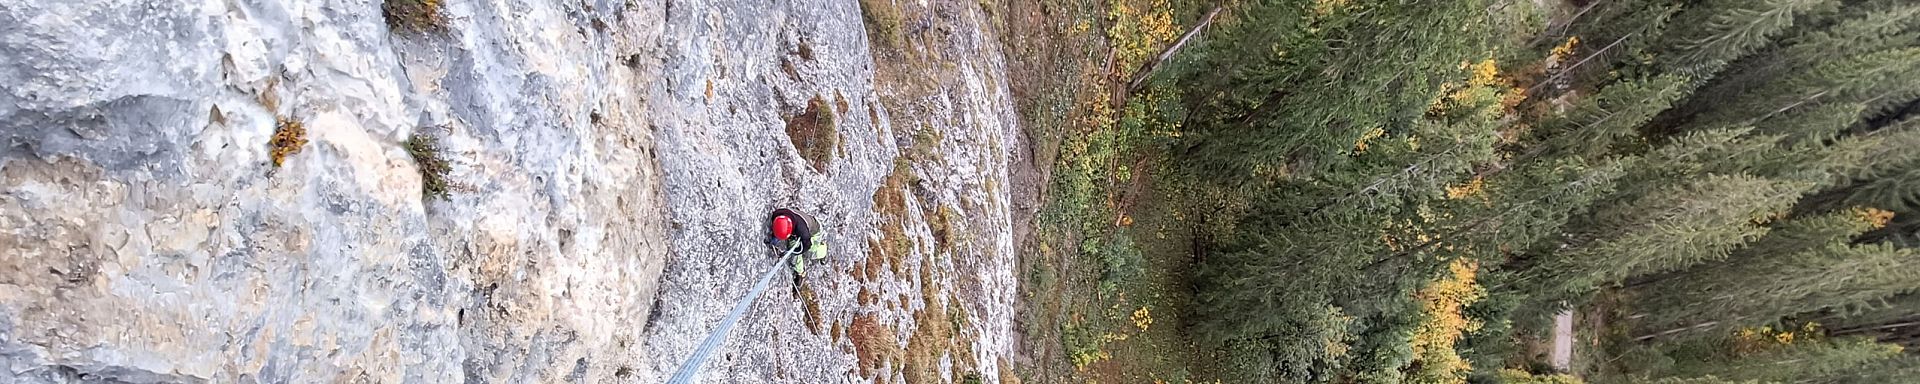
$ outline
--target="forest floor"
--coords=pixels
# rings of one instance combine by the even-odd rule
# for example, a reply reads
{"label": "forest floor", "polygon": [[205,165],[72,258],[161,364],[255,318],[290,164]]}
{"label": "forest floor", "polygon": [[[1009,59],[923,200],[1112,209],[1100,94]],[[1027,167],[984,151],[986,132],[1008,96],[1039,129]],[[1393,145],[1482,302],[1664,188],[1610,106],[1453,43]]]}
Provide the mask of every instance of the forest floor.
{"label": "forest floor", "polygon": [[1139,18],[1137,10],[1169,12],[1167,2],[1129,1],[1050,0],[1035,2],[1013,2],[992,8],[1007,56],[1010,87],[1028,140],[1038,186],[1036,207],[1017,207],[1016,233],[1021,235],[1019,267],[1020,307],[1016,315],[1021,355],[1016,364],[1021,379],[1037,382],[1177,383],[1202,381],[1195,364],[1203,360],[1183,330],[1191,290],[1187,284],[1192,265],[1189,224],[1154,180],[1165,160],[1159,148],[1147,144],[1114,122],[1122,110],[1114,101],[1126,97],[1124,87],[1134,63],[1116,63],[1116,42],[1139,37],[1115,33],[1112,25],[1121,17]]}

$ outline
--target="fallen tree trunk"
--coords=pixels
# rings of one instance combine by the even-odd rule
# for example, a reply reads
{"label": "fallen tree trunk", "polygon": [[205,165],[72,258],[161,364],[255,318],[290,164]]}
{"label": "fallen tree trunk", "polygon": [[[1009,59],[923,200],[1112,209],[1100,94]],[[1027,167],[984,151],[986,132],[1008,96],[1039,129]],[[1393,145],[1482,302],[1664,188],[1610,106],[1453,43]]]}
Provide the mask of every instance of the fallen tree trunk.
{"label": "fallen tree trunk", "polygon": [[1187,43],[1201,31],[1210,25],[1224,8],[1224,5],[1218,5],[1213,8],[1196,24],[1185,33],[1173,44],[1169,46],[1156,56],[1154,60],[1148,62],[1134,72],[1134,76],[1129,82],[1127,89],[1129,93],[1136,92],[1145,84],[1145,80],[1151,77],[1155,70],[1169,60]]}

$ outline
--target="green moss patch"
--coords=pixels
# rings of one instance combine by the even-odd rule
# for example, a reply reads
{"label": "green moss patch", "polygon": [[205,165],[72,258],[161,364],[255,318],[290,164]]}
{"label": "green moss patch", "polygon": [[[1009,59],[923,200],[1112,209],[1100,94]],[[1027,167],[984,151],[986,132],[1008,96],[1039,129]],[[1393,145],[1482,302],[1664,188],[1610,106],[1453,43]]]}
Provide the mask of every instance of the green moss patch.
{"label": "green moss patch", "polygon": [[420,134],[415,134],[404,143],[407,153],[415,160],[422,178],[424,197],[446,199],[449,195],[449,184],[447,176],[451,169],[450,164],[439,154],[440,148],[438,140],[431,136]]}

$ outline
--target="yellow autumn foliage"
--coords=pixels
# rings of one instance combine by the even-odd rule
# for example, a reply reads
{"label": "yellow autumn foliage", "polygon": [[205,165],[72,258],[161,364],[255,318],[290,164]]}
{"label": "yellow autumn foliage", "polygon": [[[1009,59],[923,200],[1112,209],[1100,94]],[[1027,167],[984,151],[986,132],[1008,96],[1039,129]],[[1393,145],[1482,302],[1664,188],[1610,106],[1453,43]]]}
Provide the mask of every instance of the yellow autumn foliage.
{"label": "yellow autumn foliage", "polygon": [[1573,54],[1574,49],[1580,44],[1580,40],[1578,36],[1573,36],[1566,41],[1550,50],[1548,62],[1553,63],[1562,63]]}
{"label": "yellow autumn foliage", "polygon": [[1350,0],[1315,0],[1311,9],[1315,15],[1324,17],[1333,13],[1338,10],[1347,6]]}
{"label": "yellow autumn foliage", "polygon": [[1471,72],[1468,82],[1468,86],[1488,86],[1496,84],[1498,81],[1499,71],[1496,62],[1491,58],[1487,58],[1482,61],[1469,65]]}
{"label": "yellow autumn foliage", "polygon": [[1358,154],[1365,153],[1369,146],[1369,142],[1385,135],[1384,129],[1380,128],[1374,128],[1364,133],[1356,140],[1353,146],[1353,153]]}
{"label": "yellow autumn foliage", "polygon": [[1735,355],[1743,356],[1772,351],[1788,345],[1792,345],[1798,341],[1818,339],[1822,334],[1820,324],[1813,322],[1808,322],[1797,328],[1775,329],[1771,326],[1747,327],[1736,330],[1730,339],[1729,348]]}
{"label": "yellow autumn foliage", "polygon": [[299,151],[307,143],[305,125],[299,121],[280,117],[277,122],[276,128],[270,140],[270,155],[271,163],[276,167],[282,166],[287,157]]}
{"label": "yellow autumn foliage", "polygon": [[1465,383],[1466,375],[1471,369],[1470,362],[1455,351],[1455,346],[1465,333],[1477,330],[1482,326],[1480,322],[1467,318],[1464,313],[1465,307],[1484,298],[1485,292],[1477,283],[1477,264],[1471,259],[1456,259],[1448,265],[1447,274],[1425,286],[1416,293],[1423,317],[1409,341],[1419,368],[1408,377],[1408,381],[1426,383]]}
{"label": "yellow autumn foliage", "polygon": [[1131,319],[1137,328],[1143,331],[1147,330],[1153,322],[1149,308],[1146,306],[1142,306],[1131,314]]}
{"label": "yellow autumn foliage", "polygon": [[1107,37],[1114,50],[1115,60],[1120,67],[1130,69],[1141,65],[1165,45],[1171,42],[1181,31],[1173,22],[1172,7],[1167,0],[1146,0],[1144,6],[1137,5],[1138,1],[1113,1],[1108,14],[1110,22]]}
{"label": "yellow autumn foliage", "polygon": [[1454,106],[1473,106],[1488,103],[1497,103],[1502,107],[1497,112],[1508,112],[1527,98],[1525,90],[1511,85],[1509,80],[1503,77],[1496,61],[1490,57],[1477,62],[1462,62],[1459,68],[1467,72],[1467,77],[1464,82],[1449,82],[1441,85],[1440,97],[1429,104],[1429,112],[1441,111]]}
{"label": "yellow autumn foliage", "polygon": [[1850,213],[1856,218],[1868,224],[1875,229],[1883,228],[1893,219],[1895,214],[1893,212],[1869,207],[1857,207],[1850,210]]}
{"label": "yellow autumn foliage", "polygon": [[1457,186],[1450,186],[1445,188],[1446,195],[1448,199],[1461,199],[1481,195],[1484,191],[1485,184],[1483,178],[1476,176],[1467,182]]}

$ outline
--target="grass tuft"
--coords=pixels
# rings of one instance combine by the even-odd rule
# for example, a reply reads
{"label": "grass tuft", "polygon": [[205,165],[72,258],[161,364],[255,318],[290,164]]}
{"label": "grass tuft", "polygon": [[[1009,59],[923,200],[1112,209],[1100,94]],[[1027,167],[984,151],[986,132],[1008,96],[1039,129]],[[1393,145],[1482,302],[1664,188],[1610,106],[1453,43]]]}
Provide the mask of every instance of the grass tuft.
{"label": "grass tuft", "polygon": [[439,141],[431,136],[420,134],[415,134],[404,143],[405,148],[408,153],[415,161],[421,174],[423,186],[423,196],[427,198],[448,198],[450,185],[447,178],[451,168],[450,163],[440,156]]}
{"label": "grass tuft", "polygon": [[804,318],[808,330],[816,335],[826,331],[821,325],[823,321],[821,313],[821,308],[816,294],[810,285],[805,280],[796,275],[795,280],[796,296],[801,299]]}
{"label": "grass tuft", "polygon": [[443,6],[443,0],[385,0],[382,6],[384,17],[389,27],[396,31],[419,32],[432,32],[445,30],[445,20],[441,14]]}
{"label": "grass tuft", "polygon": [[899,8],[887,0],[861,0],[861,11],[870,37],[869,44],[877,46],[892,47],[899,47],[903,45],[901,34],[903,17]]}
{"label": "grass tuft", "polygon": [[276,168],[281,166],[287,157],[299,151],[307,143],[305,127],[301,122],[286,118],[279,118],[275,132],[270,141],[270,155],[272,163]]}
{"label": "grass tuft", "polygon": [[835,127],[837,117],[834,111],[822,97],[816,96],[809,101],[804,113],[787,119],[786,130],[791,142],[816,172],[824,172],[836,146],[838,138]]}
{"label": "grass tuft", "polygon": [[881,323],[874,314],[862,314],[854,317],[847,331],[854,344],[860,374],[864,377],[873,377],[884,372],[883,370],[898,361],[903,353],[893,329]]}

